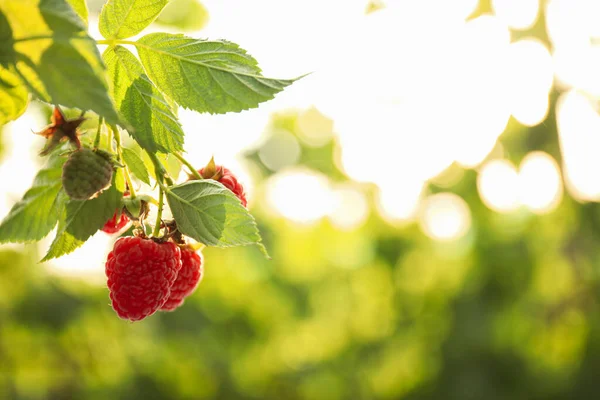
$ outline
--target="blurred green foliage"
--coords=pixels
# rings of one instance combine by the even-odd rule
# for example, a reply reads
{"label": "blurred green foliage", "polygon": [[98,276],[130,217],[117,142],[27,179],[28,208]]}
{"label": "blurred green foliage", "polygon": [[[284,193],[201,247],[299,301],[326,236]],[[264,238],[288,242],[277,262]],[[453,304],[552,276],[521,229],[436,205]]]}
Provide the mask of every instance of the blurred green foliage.
{"label": "blurred green foliage", "polygon": [[[448,189],[442,183],[430,185],[429,192],[452,190],[467,201],[474,219],[469,234],[455,243],[439,243],[426,238],[415,225],[393,226],[379,217],[373,206],[366,224],[353,230],[339,230],[327,219],[310,226],[298,225],[272,214],[263,198],[265,180],[276,172],[261,163],[260,148],[246,154],[256,179],[254,211],[273,259],[267,262],[255,248],[205,249],[206,275],[197,292],[175,313],[159,313],[136,324],[119,320],[110,307],[106,287],[54,275],[41,263],[35,246],[0,250],[0,399],[245,399],[555,399],[596,398],[596,371],[600,364],[600,321],[598,310],[598,241],[600,237],[600,211],[596,204],[580,204],[567,197],[556,211],[543,217],[522,210],[503,216],[486,208],[477,195],[475,171],[451,167],[463,177]],[[269,130],[274,136],[284,131],[296,140],[301,152],[295,164],[325,173],[337,182],[347,179],[336,165],[338,145],[330,135],[331,125],[312,110],[308,126],[305,112],[287,112],[274,117]],[[558,157],[556,126],[550,123],[530,129],[512,121],[502,140],[507,155],[519,161],[528,151],[542,149]],[[306,138],[307,127],[317,127],[326,139],[317,144]],[[374,187],[360,186],[370,199]]]}

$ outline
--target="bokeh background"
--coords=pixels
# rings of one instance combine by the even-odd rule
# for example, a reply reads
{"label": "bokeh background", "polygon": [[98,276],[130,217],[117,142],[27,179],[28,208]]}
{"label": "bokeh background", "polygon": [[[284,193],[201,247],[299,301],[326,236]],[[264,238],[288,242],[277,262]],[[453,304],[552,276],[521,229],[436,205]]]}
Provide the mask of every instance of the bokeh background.
{"label": "bokeh background", "polygon": [[[161,313],[134,324],[119,320],[110,307],[103,271],[105,256],[115,238],[99,233],[77,252],[46,264],[37,263],[50,243],[0,246],[0,399],[472,399],[596,399],[600,366],[600,207],[600,0],[251,0],[174,0],[153,29],[187,30],[197,37],[226,38],[238,43],[258,59],[266,75],[284,78],[314,72],[257,110],[213,117],[180,110],[189,158],[202,167],[212,155],[242,177],[273,261],[266,261],[256,248],[205,249],[206,275],[197,292],[175,313]],[[44,141],[30,132],[47,124],[48,108],[34,103],[23,117],[3,128],[0,144],[0,213],[3,217],[29,186],[41,162],[36,155]],[[89,1],[90,8],[97,11],[102,1]]]}

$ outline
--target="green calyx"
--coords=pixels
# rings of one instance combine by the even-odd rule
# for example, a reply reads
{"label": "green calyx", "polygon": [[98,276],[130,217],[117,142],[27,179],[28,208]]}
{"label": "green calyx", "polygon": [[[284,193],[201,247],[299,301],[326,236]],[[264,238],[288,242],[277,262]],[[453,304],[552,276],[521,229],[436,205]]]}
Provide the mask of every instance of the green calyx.
{"label": "green calyx", "polygon": [[124,206],[124,212],[130,219],[135,220],[143,220],[147,215],[149,211],[149,203],[154,202],[154,199],[147,195],[139,195],[134,198],[128,197],[124,197],[122,201]]}

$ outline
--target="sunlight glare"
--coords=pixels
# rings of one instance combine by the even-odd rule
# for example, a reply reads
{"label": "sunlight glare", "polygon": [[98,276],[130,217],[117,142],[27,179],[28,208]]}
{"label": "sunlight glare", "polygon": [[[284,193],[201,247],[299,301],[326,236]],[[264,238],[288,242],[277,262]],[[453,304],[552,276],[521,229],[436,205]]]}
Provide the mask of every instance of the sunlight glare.
{"label": "sunlight glare", "polygon": [[278,173],[269,179],[266,186],[266,198],[269,205],[280,215],[290,220],[298,223],[309,224],[316,222],[327,215],[331,214],[334,203],[334,198],[327,177],[319,173],[313,171],[302,169],[289,169]]}
{"label": "sunlight glare", "polygon": [[420,218],[420,225],[425,234],[433,239],[443,241],[451,241],[459,239],[467,233],[471,225],[471,213],[468,205],[462,198],[452,193],[440,193],[429,197],[423,202]]}
{"label": "sunlight glare", "polygon": [[0,167],[0,179],[2,182],[2,189],[3,193],[7,198],[8,204],[18,200],[31,185],[40,165],[40,159],[36,153],[43,148],[44,141],[43,137],[34,134],[32,131],[41,130],[46,124],[42,115],[36,107],[31,107],[21,117],[5,126],[3,132],[3,143],[6,147]]}
{"label": "sunlight glare", "polygon": [[596,0],[548,0],[545,13],[547,33],[555,48],[572,47],[576,47],[587,44],[591,35],[598,33],[597,21],[599,4]]}
{"label": "sunlight glare", "polygon": [[516,168],[507,160],[492,160],[483,165],[477,177],[477,185],[480,196],[485,205],[492,210],[499,212],[508,212],[516,210],[520,206],[519,199],[519,177]]}
{"label": "sunlight glare", "polygon": [[537,125],[546,119],[549,109],[548,95],[553,85],[554,76],[552,56],[544,44],[536,39],[525,39],[512,43],[509,47],[509,64],[511,68],[511,113],[521,123],[526,126],[533,126]]}
{"label": "sunlight glare", "polygon": [[221,158],[233,158],[241,152],[258,144],[270,119],[270,113],[266,108],[260,107],[250,112],[232,113],[211,115],[198,113],[192,110],[179,109],[179,118],[186,135],[185,140],[186,144],[187,158],[192,162],[197,162],[203,167],[213,154],[217,163],[222,163]]}
{"label": "sunlight glare", "polygon": [[492,7],[496,15],[507,23],[510,28],[521,30],[526,30],[533,26],[537,19],[539,10],[539,0],[492,0]]}
{"label": "sunlight glare", "polygon": [[561,177],[559,167],[555,160],[548,154],[540,151],[536,151],[528,153],[521,163],[519,173],[519,192],[520,202],[536,213],[543,214],[553,211],[558,205],[562,197],[563,190]]}
{"label": "sunlight glare", "polygon": [[543,93],[547,93],[552,89],[554,76],[552,56],[545,44],[536,38],[529,38],[516,41],[510,44],[508,49],[509,63],[513,68],[511,79],[515,89],[519,88],[528,92]]}
{"label": "sunlight glare", "polygon": [[460,20],[464,20],[475,11],[479,3],[479,0],[455,0],[451,1],[443,0],[434,0],[433,4],[430,6],[435,8],[439,14],[447,16],[449,18]]}
{"label": "sunlight glare", "polygon": [[563,157],[564,176],[567,190],[577,199],[585,201],[595,201],[600,200],[600,179],[596,176],[600,168],[600,159],[597,155],[600,150],[600,118],[593,104],[583,95],[573,90],[561,95],[557,104],[557,120],[559,139]]}
{"label": "sunlight glare", "polygon": [[334,226],[342,230],[352,230],[361,226],[367,219],[369,212],[369,205],[365,196],[362,191],[351,186],[341,186],[333,189],[333,205],[330,211],[329,216]]}
{"label": "sunlight glare", "polygon": [[[106,285],[105,266],[106,258],[116,238],[101,231],[100,230],[87,241],[79,248],[72,253],[44,263],[45,267],[53,274],[60,276],[83,279],[88,282],[102,286]],[[40,254],[45,254],[52,240],[52,235],[50,235],[39,243]]]}
{"label": "sunlight glare", "polygon": [[471,135],[462,146],[457,146],[456,153],[456,160],[458,164],[466,168],[474,168],[484,161],[489,154],[494,148],[497,142],[495,135],[483,135]]}
{"label": "sunlight glare", "polygon": [[524,126],[531,127],[538,125],[546,120],[549,112],[549,99],[548,94],[541,94],[523,93],[519,96],[515,96],[511,104],[512,106],[512,114],[515,119]]}
{"label": "sunlight glare", "polygon": [[419,207],[424,190],[424,182],[420,181],[394,181],[392,184],[380,187],[377,198],[378,203],[377,205],[381,216],[389,222],[403,222],[411,220],[415,215]]}

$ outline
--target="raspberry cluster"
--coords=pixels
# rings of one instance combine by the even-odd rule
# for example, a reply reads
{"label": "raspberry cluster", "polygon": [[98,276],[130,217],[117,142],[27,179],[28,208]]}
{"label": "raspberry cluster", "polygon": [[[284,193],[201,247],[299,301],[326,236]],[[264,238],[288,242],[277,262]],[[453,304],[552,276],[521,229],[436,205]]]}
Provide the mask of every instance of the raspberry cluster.
{"label": "raspberry cluster", "polygon": [[[186,245],[182,235],[177,229],[175,221],[164,223],[165,235],[162,239],[147,238],[143,235],[132,237],[122,237],[116,241],[113,250],[109,253],[105,268],[112,305],[119,317],[132,321],[142,320],[158,311],[173,311],[182,305],[187,297],[195,291],[203,277],[203,256],[190,245]],[[214,164],[214,159],[207,166],[198,171],[204,179],[213,179],[220,182],[237,196],[244,208],[247,204],[244,188],[229,169]],[[117,210],[111,219],[106,222],[102,230],[107,233],[116,233],[121,231],[133,220],[137,225],[142,217],[132,216],[126,203],[121,209]],[[123,196],[128,197],[129,192]]]}
{"label": "raspberry cluster", "polygon": [[113,308],[120,318],[135,321],[143,319],[153,314],[158,310],[171,311],[182,305],[185,298],[192,294],[200,282],[202,275],[202,256],[186,246],[182,248],[172,242],[162,242],[140,237],[124,237],[118,239],[108,257],[105,270]]}

